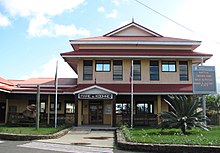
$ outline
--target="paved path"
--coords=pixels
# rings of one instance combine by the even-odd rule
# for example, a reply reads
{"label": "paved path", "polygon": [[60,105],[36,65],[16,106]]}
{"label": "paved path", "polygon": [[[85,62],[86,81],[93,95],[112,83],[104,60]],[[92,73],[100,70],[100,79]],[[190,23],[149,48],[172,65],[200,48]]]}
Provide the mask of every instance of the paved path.
{"label": "paved path", "polygon": [[112,131],[102,131],[80,130],[76,130],[74,129],[70,131],[66,135],[62,137],[57,139],[53,139],[29,141],[1,141],[0,139],[0,153],[15,153],[13,152],[20,153],[28,152],[35,153],[55,153],[59,152],[68,153],[118,153],[133,153],[135,152],[124,151],[113,148],[114,144],[114,132]]}
{"label": "paved path", "polygon": [[39,140],[37,141],[40,142],[51,143],[62,144],[66,144],[80,146],[92,147],[107,148],[113,148],[114,142],[114,132],[112,131],[94,131],[86,130],[80,131],[70,130],[66,135],[62,137],[57,139]]}
{"label": "paved path", "polygon": [[32,143],[28,143],[20,145],[17,147],[22,147],[31,148],[47,150],[54,151],[63,152],[80,153],[112,153],[113,151],[113,149],[111,148],[89,147],[78,146],[74,145],[64,144],[55,144],[51,143],[35,142],[30,142]]}

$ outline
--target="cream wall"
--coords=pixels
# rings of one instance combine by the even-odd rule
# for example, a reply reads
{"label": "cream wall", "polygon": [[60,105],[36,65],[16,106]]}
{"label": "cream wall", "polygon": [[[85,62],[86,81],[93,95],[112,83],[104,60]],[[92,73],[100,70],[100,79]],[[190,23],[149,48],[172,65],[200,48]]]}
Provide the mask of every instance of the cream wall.
{"label": "cream wall", "polygon": [[[189,80],[187,81],[180,81],[179,78],[179,60],[175,60],[176,62],[176,72],[162,72],[161,65],[162,65],[162,61],[175,61],[172,59],[161,60],[159,59],[153,59],[155,60],[159,60],[159,81],[150,81],[150,67],[149,62],[150,64],[150,59],[141,59],[141,80],[134,81],[135,84],[184,84],[191,84],[192,82],[192,73],[191,75],[192,69],[192,61],[188,61],[188,74]],[[113,80],[113,59],[112,59],[107,58],[103,60],[110,60],[111,62],[111,71],[109,72],[96,72],[95,69],[95,63],[96,59],[86,59],[84,60],[93,60],[93,80],[83,80],[83,60],[80,61],[78,65],[78,70],[79,74],[78,81],[79,84],[98,83],[122,83],[120,84],[130,83],[130,73],[131,63],[131,59],[117,59],[119,60],[123,60],[123,80]],[[97,60],[101,60],[99,59],[97,59]]]}

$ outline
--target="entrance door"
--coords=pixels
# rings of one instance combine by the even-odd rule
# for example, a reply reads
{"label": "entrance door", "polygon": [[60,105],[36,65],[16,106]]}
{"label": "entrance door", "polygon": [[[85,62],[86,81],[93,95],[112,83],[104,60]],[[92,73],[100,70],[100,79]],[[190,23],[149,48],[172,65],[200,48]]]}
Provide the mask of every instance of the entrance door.
{"label": "entrance door", "polygon": [[98,125],[103,124],[103,103],[101,102],[93,102],[93,101],[89,103],[89,122],[90,124],[94,124]]}
{"label": "entrance door", "polygon": [[5,116],[6,104],[4,103],[0,103],[0,123],[4,123],[5,121]]}

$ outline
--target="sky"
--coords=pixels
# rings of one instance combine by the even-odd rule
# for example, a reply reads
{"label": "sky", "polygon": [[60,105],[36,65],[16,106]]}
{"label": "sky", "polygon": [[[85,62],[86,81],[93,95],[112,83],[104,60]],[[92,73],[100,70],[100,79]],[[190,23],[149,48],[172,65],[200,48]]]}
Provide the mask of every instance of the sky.
{"label": "sky", "polygon": [[43,0],[0,0],[0,76],[7,79],[26,79],[36,77],[54,77],[57,59],[59,61],[58,72],[58,77],[69,78],[77,76],[64,60],[61,58],[60,53],[72,51],[69,40],[87,37],[103,35],[119,27],[131,22],[133,17],[135,22],[164,36],[170,37],[183,38],[202,41],[202,45],[195,50],[199,52],[210,53],[214,56],[204,64],[216,67],[216,73],[217,81],[220,82],[220,60],[217,59],[220,57],[220,22],[218,21],[220,12],[219,8],[220,4],[219,0],[139,0],[141,2],[174,21],[178,23],[177,24],[158,14],[134,0]]}

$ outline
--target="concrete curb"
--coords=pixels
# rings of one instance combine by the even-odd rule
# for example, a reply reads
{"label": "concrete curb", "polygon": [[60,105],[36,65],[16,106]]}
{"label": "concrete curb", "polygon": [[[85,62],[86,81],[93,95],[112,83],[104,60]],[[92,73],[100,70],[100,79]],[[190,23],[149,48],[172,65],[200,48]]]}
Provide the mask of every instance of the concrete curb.
{"label": "concrete curb", "polygon": [[152,152],[163,153],[175,153],[180,152],[189,153],[196,152],[203,153],[220,152],[220,146],[210,146],[192,145],[182,145],[164,144],[153,144],[139,143],[127,142],[124,137],[120,130],[117,130],[116,133],[115,142],[116,140],[116,145],[119,149],[123,150],[140,151]]}
{"label": "concrete curb", "polygon": [[36,135],[20,134],[15,134],[1,133],[0,135],[0,139],[7,140],[25,141],[32,140],[47,139],[55,139],[63,136],[69,132],[71,128],[67,128],[67,129],[62,130],[56,133],[47,135]]}

